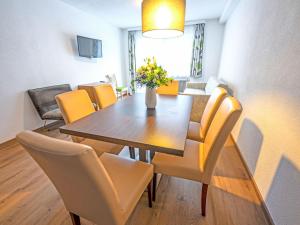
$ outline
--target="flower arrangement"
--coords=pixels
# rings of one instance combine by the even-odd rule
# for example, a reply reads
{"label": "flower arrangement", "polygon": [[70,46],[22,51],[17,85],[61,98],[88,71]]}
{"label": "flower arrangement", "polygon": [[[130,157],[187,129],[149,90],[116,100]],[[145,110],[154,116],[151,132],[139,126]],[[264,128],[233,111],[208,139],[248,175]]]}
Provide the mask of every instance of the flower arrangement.
{"label": "flower arrangement", "polygon": [[164,85],[168,85],[169,82],[173,80],[172,78],[168,78],[167,75],[167,71],[162,68],[162,67],[157,65],[156,59],[153,56],[152,60],[151,58],[147,58],[144,60],[145,64],[138,69],[136,73],[136,77],[134,80],[137,84],[138,86],[142,86],[146,85],[147,88],[154,89],[157,87],[163,86]]}

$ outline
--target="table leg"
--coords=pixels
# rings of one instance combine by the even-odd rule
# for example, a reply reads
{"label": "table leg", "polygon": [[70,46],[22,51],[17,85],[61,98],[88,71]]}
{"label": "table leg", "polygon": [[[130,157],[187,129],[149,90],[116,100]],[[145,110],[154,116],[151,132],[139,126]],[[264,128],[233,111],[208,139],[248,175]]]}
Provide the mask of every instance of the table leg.
{"label": "table leg", "polygon": [[145,162],[147,162],[146,151],[147,150],[139,149],[139,160]]}
{"label": "table leg", "polygon": [[[149,151],[148,150],[140,149],[139,150],[139,160],[144,162],[148,162],[147,158],[147,154],[149,158],[150,156],[150,162],[151,162],[154,156],[155,152],[155,151],[150,150],[150,154],[148,154]],[[156,181],[156,191],[158,187],[162,177],[162,174],[157,174]]]}
{"label": "table leg", "polygon": [[135,153],[135,148],[134,147],[130,147],[129,145],[129,151],[130,157],[131,159],[135,159],[136,158]]}

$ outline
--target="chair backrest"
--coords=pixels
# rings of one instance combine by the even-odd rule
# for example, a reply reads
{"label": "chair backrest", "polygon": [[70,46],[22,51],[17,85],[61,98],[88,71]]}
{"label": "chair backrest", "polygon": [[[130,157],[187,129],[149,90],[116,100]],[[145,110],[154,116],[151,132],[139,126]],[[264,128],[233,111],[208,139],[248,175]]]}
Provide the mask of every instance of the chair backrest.
{"label": "chair backrest", "polygon": [[217,87],[212,93],[206,105],[203,113],[201,118],[200,125],[200,136],[204,138],[203,139],[205,138],[209,127],[216,113],[222,102],[226,96],[227,95],[227,91],[223,88]]}
{"label": "chair backrest", "polygon": [[117,87],[118,86],[116,76],[115,74],[111,74],[109,75],[110,74],[106,75],[107,80],[110,84],[111,82],[113,86]]}
{"label": "chair backrest", "polygon": [[109,84],[104,84],[94,87],[93,86],[94,95],[96,99],[98,105],[100,109],[102,109],[114,104],[117,102],[117,98],[115,93],[111,85]]}
{"label": "chair backrest", "polygon": [[202,146],[203,148],[201,152],[201,158],[202,163],[200,163],[203,174],[203,181],[208,184],[209,184],[216,164],[221,151],[225,143],[233,128],[241,114],[242,110],[242,106],[235,98],[231,97],[226,97],[217,111],[213,120],[208,130],[208,132],[204,142]]}
{"label": "chair backrest", "polygon": [[88,115],[96,111],[89,97],[88,93],[84,90],[75,90],[73,91],[57,95],[55,98],[62,113],[62,114],[66,124],[71,123]]}
{"label": "chair backrest", "polygon": [[158,87],[156,91],[157,94],[170,95],[178,95],[179,89],[179,82],[178,80],[174,80],[170,82],[169,83],[169,84],[164,86]]}
{"label": "chair backrest", "polygon": [[63,84],[61,85],[57,85],[39,88],[34,89],[30,89],[29,88],[28,93],[35,107],[41,118],[42,118],[44,114],[48,112],[58,108],[58,106],[55,100],[55,96],[62,93],[71,91],[71,88],[69,84]]}
{"label": "chair backrest", "polygon": [[122,219],[123,215],[120,205],[120,200],[115,188],[109,175],[101,162],[92,148],[88,146],[47,137],[30,131],[25,131],[17,135],[17,140],[28,152],[44,171],[52,182],[61,196],[67,209],[71,212],[99,224],[108,224],[117,225],[123,223]]}

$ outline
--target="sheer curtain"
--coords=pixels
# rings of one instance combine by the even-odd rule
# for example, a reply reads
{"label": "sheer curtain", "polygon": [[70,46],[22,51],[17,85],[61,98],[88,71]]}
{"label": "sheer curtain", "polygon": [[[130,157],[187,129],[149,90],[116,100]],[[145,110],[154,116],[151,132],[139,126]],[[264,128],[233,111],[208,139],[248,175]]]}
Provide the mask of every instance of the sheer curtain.
{"label": "sheer curtain", "polygon": [[184,35],[180,37],[176,38],[168,39],[158,39],[144,38],[141,31],[137,31],[135,36],[136,38],[136,67],[139,68],[143,64],[146,57],[153,57],[153,56],[157,59],[157,63],[167,70],[168,76],[173,77],[189,77],[191,69],[191,57],[193,52],[194,26],[186,26]]}

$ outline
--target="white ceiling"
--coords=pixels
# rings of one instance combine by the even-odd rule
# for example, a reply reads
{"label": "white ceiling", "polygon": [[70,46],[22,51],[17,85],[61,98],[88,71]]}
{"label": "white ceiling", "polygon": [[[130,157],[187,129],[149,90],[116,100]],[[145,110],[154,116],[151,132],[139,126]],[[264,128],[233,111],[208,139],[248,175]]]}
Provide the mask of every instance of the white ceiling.
{"label": "white ceiling", "polygon": [[[112,24],[122,28],[125,28],[141,26],[141,4],[142,0],[62,0],[64,2],[82,10],[93,14],[99,16]],[[190,21],[208,19],[219,18],[224,10],[227,0],[186,0],[186,21]]]}

